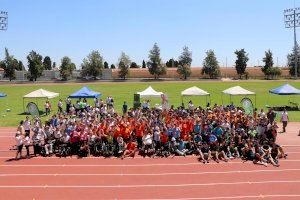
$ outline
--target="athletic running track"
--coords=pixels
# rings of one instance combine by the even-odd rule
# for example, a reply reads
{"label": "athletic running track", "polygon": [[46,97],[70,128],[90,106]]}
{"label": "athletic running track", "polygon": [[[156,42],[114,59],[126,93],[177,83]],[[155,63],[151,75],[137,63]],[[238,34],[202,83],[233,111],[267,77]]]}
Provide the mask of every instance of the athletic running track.
{"label": "athletic running track", "polygon": [[233,160],[227,163],[222,162],[206,164],[199,163],[196,157],[152,158],[145,158],[137,157],[133,159],[129,158],[122,160],[115,158],[94,158],[94,157],[79,159],[75,157],[71,158],[58,158],[54,157],[46,158],[39,157],[15,161],[9,159],[15,157],[15,151],[8,151],[14,143],[15,128],[0,128],[0,199],[10,200],[15,199],[36,199],[73,199],[174,199],[198,199],[202,200],[223,199],[300,199],[300,138],[298,134],[300,127],[300,123],[288,123],[288,133],[279,135],[278,142],[284,146],[286,151],[289,155],[287,159],[281,159],[279,168],[271,166],[266,167],[253,164],[249,162],[244,163],[239,160]]}

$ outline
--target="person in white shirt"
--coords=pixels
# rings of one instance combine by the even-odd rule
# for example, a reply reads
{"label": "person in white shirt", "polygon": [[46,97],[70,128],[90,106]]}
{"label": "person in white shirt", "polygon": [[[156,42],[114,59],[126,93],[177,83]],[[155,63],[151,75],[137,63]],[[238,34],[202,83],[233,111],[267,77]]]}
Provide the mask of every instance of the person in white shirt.
{"label": "person in white shirt", "polygon": [[26,157],[26,158],[30,158],[30,153],[29,149],[31,142],[31,140],[29,136],[26,136],[24,140],[24,142],[26,149],[26,154],[27,152]]}
{"label": "person in white shirt", "polygon": [[25,136],[30,136],[31,124],[29,117],[30,116],[26,116],[26,119],[23,124],[24,124]]}
{"label": "person in white shirt", "polygon": [[60,99],[58,103],[58,112],[62,113],[63,111],[63,103],[61,99]]}
{"label": "person in white shirt", "polygon": [[194,110],[194,105],[192,101],[189,101],[188,106],[189,111],[190,110]]}
{"label": "person in white shirt", "polygon": [[15,138],[17,145],[17,151],[15,159],[17,160],[18,159],[18,155],[20,155],[20,160],[22,157],[23,142],[23,138],[20,132],[18,130],[15,137]]}
{"label": "person in white shirt", "polygon": [[289,119],[288,114],[286,111],[286,110],[285,108],[281,115],[281,121],[283,125],[283,131],[281,132],[285,133],[286,131],[287,124]]}
{"label": "person in white shirt", "polygon": [[45,108],[45,113],[46,115],[50,114],[50,105],[49,101],[46,101],[44,106]]}

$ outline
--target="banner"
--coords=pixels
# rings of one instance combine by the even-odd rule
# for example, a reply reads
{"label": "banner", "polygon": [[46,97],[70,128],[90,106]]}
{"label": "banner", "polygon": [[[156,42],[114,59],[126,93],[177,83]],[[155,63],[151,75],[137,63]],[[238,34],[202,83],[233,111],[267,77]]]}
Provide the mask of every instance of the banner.
{"label": "banner", "polygon": [[241,101],[242,106],[245,111],[245,114],[249,115],[253,115],[253,109],[254,111],[252,101],[248,98],[243,98]]}
{"label": "banner", "polygon": [[32,102],[31,102],[29,103],[28,103],[26,107],[28,111],[32,117],[39,116],[39,110],[36,104]]}

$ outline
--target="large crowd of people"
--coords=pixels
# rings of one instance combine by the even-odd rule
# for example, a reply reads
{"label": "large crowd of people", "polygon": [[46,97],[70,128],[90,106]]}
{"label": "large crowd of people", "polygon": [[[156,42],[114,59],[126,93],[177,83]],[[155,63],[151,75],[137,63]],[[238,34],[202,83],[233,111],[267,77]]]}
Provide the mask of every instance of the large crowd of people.
{"label": "large crowd of people", "polygon": [[[227,162],[232,159],[241,159],[245,161],[251,161],[256,164],[279,166],[279,159],[287,156],[282,148],[276,141],[278,127],[275,120],[276,114],[271,108],[266,114],[263,109],[247,116],[242,108],[236,107],[232,104],[227,106],[213,105],[208,104],[205,108],[197,107],[190,101],[187,107],[181,106],[176,108],[172,106],[166,110],[151,108],[149,101],[143,103],[141,108],[137,109],[128,108],[125,101],[122,110],[122,114],[116,113],[114,109],[114,101],[113,97],[108,97],[105,101],[95,98],[91,106],[86,99],[79,99],[73,105],[71,99],[60,100],[57,106],[58,110],[49,120],[43,123],[37,116],[32,119],[27,116],[25,120],[20,122],[16,135],[17,148],[16,159],[22,156],[22,148],[26,148],[26,157],[30,158],[32,150],[35,156],[58,156],[63,157],[76,155],[80,157],[93,156],[99,156],[108,157],[115,156],[121,159],[137,155],[155,157],[160,157],[197,155],[200,162],[207,163],[213,161],[218,162],[222,161]],[[45,108],[46,114],[50,113],[51,105],[46,101]],[[289,116],[284,111],[284,132]]]}

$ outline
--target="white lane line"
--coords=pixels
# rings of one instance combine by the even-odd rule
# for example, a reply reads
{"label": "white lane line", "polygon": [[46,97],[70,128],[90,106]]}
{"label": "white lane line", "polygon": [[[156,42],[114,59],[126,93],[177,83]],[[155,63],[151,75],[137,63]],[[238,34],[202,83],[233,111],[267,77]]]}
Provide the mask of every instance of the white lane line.
{"label": "white lane line", "polygon": [[251,173],[270,173],[277,172],[275,173],[282,172],[287,172],[300,171],[300,169],[279,169],[277,170],[252,170],[242,171],[238,170],[234,171],[219,171],[213,172],[215,171],[210,171],[202,172],[204,171],[198,172],[184,172],[164,173],[127,173],[129,174],[124,173],[120,174],[116,173],[112,174],[106,173],[90,173],[86,174],[80,173],[71,173],[63,174],[57,173],[53,174],[41,173],[13,174],[0,174],[0,177],[5,177],[26,176],[163,176],[184,175],[194,175],[215,174],[230,174]]}
{"label": "white lane line", "polygon": [[273,181],[256,181],[252,182],[248,181],[242,182],[230,182],[210,183],[206,183],[186,184],[163,184],[157,185],[159,184],[152,185],[154,184],[138,185],[45,185],[1,185],[0,188],[141,188],[162,187],[197,187],[205,186],[234,185],[240,185],[247,184],[245,185],[258,184],[283,184],[300,183],[300,180],[284,180],[286,181],[280,180],[275,180]]}
{"label": "white lane line", "polygon": [[[183,166],[202,165],[217,165],[240,164],[245,164],[250,163],[248,164],[253,164],[251,161],[243,163],[244,162],[226,162],[214,163],[202,164],[201,162],[183,163],[166,163],[146,164],[127,164],[125,163],[120,165],[116,164],[117,165],[105,164],[84,164],[86,165],[80,164],[5,164],[0,165],[0,167],[146,167],[165,166]],[[281,163],[290,162],[300,162],[300,160],[280,160]]]}
{"label": "white lane line", "polygon": [[[210,200],[227,199],[251,199],[256,198],[254,199],[269,198],[273,198],[296,197],[300,197],[300,194],[282,194],[266,195],[262,194],[260,195],[242,196],[228,196],[220,197],[222,196],[216,197],[203,197],[185,198],[179,198],[161,199],[150,199],[153,200]],[[141,199],[144,200],[151,200],[149,199]]]}

